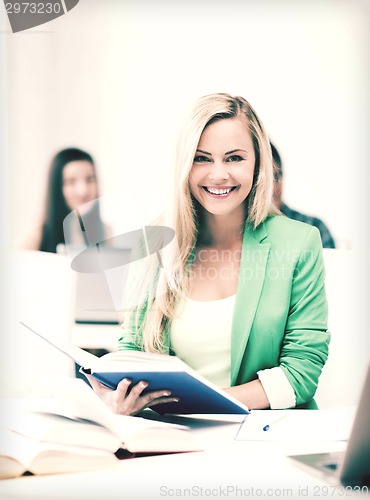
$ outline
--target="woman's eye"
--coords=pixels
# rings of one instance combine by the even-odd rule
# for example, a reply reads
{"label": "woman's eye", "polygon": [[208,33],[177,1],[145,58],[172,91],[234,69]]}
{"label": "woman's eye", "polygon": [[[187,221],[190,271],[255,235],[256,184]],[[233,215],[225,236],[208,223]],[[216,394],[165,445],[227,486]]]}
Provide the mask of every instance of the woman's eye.
{"label": "woman's eye", "polygon": [[202,155],[198,155],[194,157],[194,163],[198,163],[209,162],[210,160],[211,159],[206,156]]}
{"label": "woman's eye", "polygon": [[233,155],[229,156],[226,160],[226,162],[239,162],[244,160],[244,158],[239,155]]}

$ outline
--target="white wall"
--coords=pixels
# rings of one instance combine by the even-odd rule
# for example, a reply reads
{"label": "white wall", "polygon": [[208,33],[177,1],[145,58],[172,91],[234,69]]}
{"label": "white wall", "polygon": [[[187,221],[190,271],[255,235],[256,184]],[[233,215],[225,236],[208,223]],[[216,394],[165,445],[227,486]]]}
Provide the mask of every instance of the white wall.
{"label": "white wall", "polygon": [[323,253],[326,273],[326,291],[328,303],[329,315],[328,325],[331,336],[328,360],[323,370],[315,398],[320,408],[340,407],[350,405],[354,405],[358,402],[370,359],[370,338],[368,334],[368,318],[366,314],[369,294],[368,279],[361,279],[361,271],[359,264],[363,258],[354,250],[324,249]]}
{"label": "white wall", "polygon": [[320,2],[211,0],[181,2],[138,0],[82,0],[70,13],[49,23],[25,32],[2,35],[7,44],[7,61],[10,194],[10,224],[12,242],[19,242],[33,226],[43,207],[46,176],[51,157],[60,148],[73,145],[88,149],[97,160],[103,194],[109,196],[118,193],[124,208],[106,213],[116,227],[135,216],[136,210],[132,205],[133,192],[137,203],[143,203],[154,212],[163,201],[176,131],[189,104],[198,96],[217,91],[241,94],[249,100],[262,118],[272,139],[282,154],[285,166],[285,199],[294,208],[323,217],[342,246],[361,247],[365,241],[361,227],[365,224],[367,161],[365,147],[369,127],[367,90],[369,85],[368,60],[369,11],[366,2],[349,0]]}

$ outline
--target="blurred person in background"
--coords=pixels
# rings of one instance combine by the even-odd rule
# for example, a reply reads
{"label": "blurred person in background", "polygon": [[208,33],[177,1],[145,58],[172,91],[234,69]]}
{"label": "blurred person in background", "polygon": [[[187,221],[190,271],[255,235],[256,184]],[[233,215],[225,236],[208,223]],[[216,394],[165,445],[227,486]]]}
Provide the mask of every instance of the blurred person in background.
{"label": "blurred person in background", "polygon": [[96,242],[101,242],[109,236],[109,229],[102,221],[100,214],[98,182],[94,160],[90,154],[78,148],[66,148],[56,154],[51,163],[47,189],[45,213],[43,219],[37,226],[23,246],[24,249],[37,250],[56,253],[58,245],[72,244],[86,246],[81,228],[78,224],[63,227],[63,221],[70,212],[77,209],[84,223],[89,229],[89,240]]}
{"label": "blurred person in background", "polygon": [[275,170],[274,171],[274,202],[276,207],[280,210],[282,214],[291,219],[292,219],[309,224],[318,228],[320,232],[323,248],[335,248],[335,242],[328,228],[321,219],[308,215],[302,213],[292,209],[282,201],[283,181],[283,174],[282,161],[279,153],[275,146],[270,142]]}

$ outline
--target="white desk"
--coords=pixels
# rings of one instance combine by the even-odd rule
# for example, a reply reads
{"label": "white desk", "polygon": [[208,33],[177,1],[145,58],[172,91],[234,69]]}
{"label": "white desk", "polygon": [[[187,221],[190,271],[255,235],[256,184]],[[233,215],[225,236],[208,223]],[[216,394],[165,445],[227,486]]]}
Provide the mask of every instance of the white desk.
{"label": "white desk", "polygon": [[27,477],[15,480],[2,481],[0,488],[1,498],[5,500],[15,499],[76,500],[90,499],[105,500],[122,499],[193,498],[285,498],[297,499],[301,496],[305,498],[343,497],[343,490],[327,487],[319,480],[292,466],[282,453],[269,447],[261,447],[256,444],[244,443],[244,446],[232,446],[202,453],[191,453],[132,459],[119,462],[116,467],[102,471],[67,475],[36,477]]}
{"label": "white desk", "polygon": [[333,451],[344,450],[345,442],[282,441],[277,442],[239,441],[234,440],[240,424],[236,422],[216,425],[206,429],[199,428],[191,430],[202,439],[205,446],[205,452],[186,453],[129,459],[118,462],[115,466],[105,470],[76,474],[30,477],[0,481],[0,499],[75,500],[90,499],[105,500],[118,499],[205,498],[241,499],[250,498],[284,498],[297,499],[301,497],[311,499],[325,497],[338,498],[347,493],[340,487],[329,487],[322,481],[291,464],[286,455],[297,453]]}

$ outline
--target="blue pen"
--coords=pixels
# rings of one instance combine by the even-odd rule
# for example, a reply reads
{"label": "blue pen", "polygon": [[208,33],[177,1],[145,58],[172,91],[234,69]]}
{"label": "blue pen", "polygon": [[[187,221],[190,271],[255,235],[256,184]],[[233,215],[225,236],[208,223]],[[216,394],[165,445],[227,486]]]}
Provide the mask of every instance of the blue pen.
{"label": "blue pen", "polygon": [[282,419],[287,415],[285,414],[279,416],[271,422],[263,426],[262,430],[264,431],[268,431],[270,429],[271,425]]}

